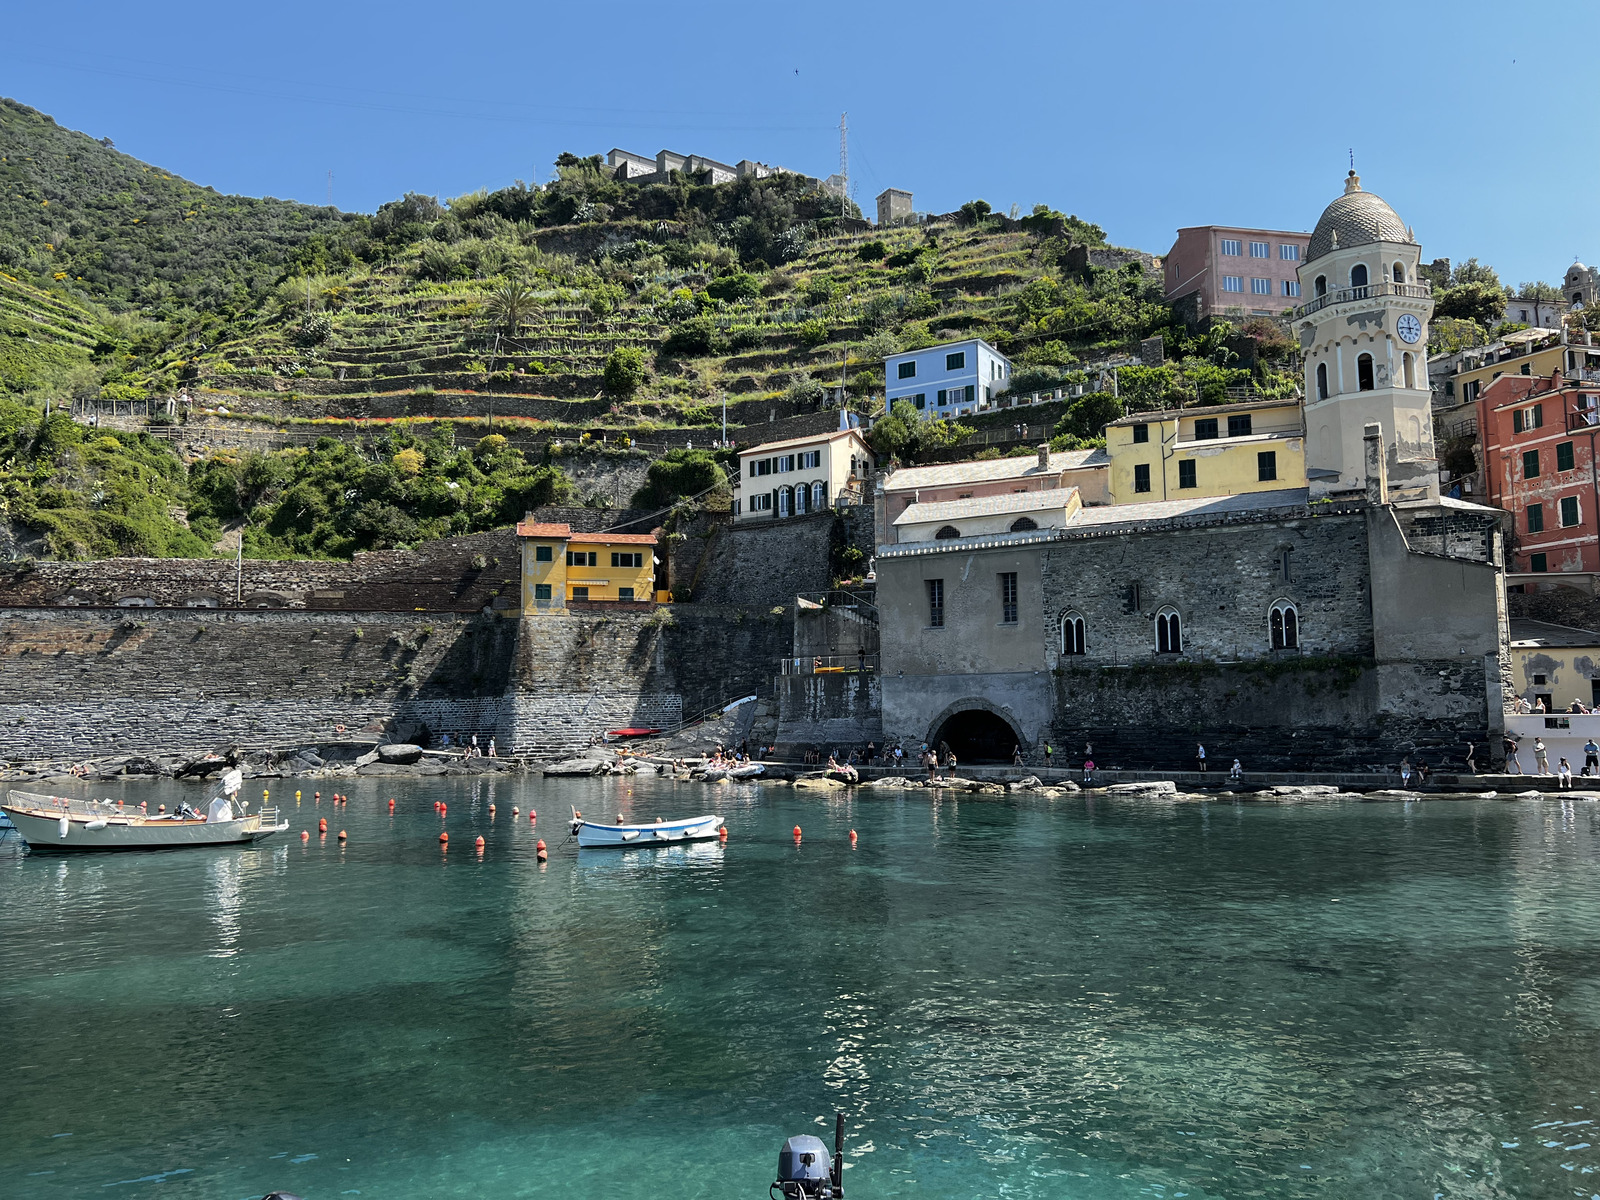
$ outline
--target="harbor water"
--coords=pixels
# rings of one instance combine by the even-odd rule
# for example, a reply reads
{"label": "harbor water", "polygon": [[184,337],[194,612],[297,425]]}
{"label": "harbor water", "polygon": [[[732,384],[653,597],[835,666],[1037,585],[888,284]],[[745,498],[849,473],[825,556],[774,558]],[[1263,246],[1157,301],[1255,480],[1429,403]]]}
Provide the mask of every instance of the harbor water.
{"label": "harbor water", "polygon": [[[848,1117],[846,1195],[879,1198],[1559,1197],[1600,1195],[1600,804],[1574,800],[1266,803],[1028,797],[933,799],[925,792],[823,796],[784,788],[692,785],[644,779],[348,781],[349,804],[331,803],[332,782],[271,781],[292,830],[258,847],[74,857],[26,854],[11,834],[0,845],[0,1193],[15,1200],[93,1196],[242,1200],[279,1188],[308,1198],[764,1197],[783,1137],[810,1131],[830,1140],[834,1110]],[[565,839],[569,805],[609,819],[721,813],[731,831],[727,845],[580,853]],[[202,795],[174,784],[130,784],[121,794],[155,804]]]}

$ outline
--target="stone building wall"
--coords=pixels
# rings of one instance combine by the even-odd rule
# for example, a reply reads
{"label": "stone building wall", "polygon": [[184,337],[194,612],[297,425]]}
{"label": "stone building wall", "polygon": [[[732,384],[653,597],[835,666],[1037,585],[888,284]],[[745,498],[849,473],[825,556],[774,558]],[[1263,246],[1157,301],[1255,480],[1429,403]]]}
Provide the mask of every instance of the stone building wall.
{"label": "stone building wall", "polygon": [[882,699],[881,678],[874,673],[838,673],[785,675],[776,679],[779,713],[778,742],[781,751],[819,745],[825,754],[833,748],[863,747],[868,741],[883,744]]}

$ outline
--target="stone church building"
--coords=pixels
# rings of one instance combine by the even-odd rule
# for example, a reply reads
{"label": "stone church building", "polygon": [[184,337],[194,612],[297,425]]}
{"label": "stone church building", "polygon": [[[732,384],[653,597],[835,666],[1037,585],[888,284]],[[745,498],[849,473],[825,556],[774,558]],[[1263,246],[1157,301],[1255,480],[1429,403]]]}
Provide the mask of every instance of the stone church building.
{"label": "stone church building", "polygon": [[1304,359],[1306,488],[1079,508],[1062,527],[882,545],[877,556],[883,734],[906,744],[947,741],[966,762],[1010,759],[1014,745],[1033,763],[1050,743],[1057,763],[1081,761],[1089,745],[1099,766],[1191,766],[1201,742],[1215,770],[1239,757],[1247,769],[1360,768],[1420,755],[1433,766],[1459,764],[1468,739],[1482,747],[1502,730],[1508,659],[1501,511],[1439,496],[1425,355],[1433,300],[1418,272],[1421,248],[1397,214],[1353,175],[1316,225],[1300,275],[1304,303],[1293,315]]}

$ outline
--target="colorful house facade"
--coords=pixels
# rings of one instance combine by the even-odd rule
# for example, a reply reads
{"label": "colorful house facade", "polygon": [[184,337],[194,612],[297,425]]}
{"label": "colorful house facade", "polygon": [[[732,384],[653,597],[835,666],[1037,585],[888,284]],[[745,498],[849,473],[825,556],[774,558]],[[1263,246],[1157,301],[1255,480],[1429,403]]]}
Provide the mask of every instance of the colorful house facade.
{"label": "colorful house facade", "polygon": [[522,592],[521,610],[525,616],[565,608],[573,602],[652,603],[659,599],[655,589],[657,537],[653,534],[574,533],[568,525],[525,521],[516,526],[522,552],[521,572]]}
{"label": "colorful house facade", "polygon": [[1304,426],[1300,401],[1291,398],[1130,415],[1106,426],[1110,502],[1117,505],[1179,499],[1215,497],[1307,487]]}

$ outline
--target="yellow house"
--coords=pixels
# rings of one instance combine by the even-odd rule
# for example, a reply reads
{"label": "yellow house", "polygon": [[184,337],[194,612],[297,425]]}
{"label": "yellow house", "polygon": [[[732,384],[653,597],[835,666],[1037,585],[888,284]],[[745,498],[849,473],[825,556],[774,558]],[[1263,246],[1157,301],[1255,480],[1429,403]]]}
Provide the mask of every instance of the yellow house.
{"label": "yellow house", "polygon": [[654,600],[656,538],[653,534],[573,533],[568,525],[523,521],[516,530],[522,546],[522,611],[525,615],[566,607],[569,602],[623,602],[646,603]]}
{"label": "yellow house", "polygon": [[1298,399],[1247,402],[1132,415],[1106,425],[1110,501],[1113,505],[1175,499],[1209,497],[1307,487],[1303,413]]}
{"label": "yellow house", "polygon": [[1513,677],[1519,695],[1533,705],[1542,700],[1547,711],[1565,711],[1575,699],[1587,707],[1600,704],[1600,633],[1525,618],[1510,618],[1509,627]]}

